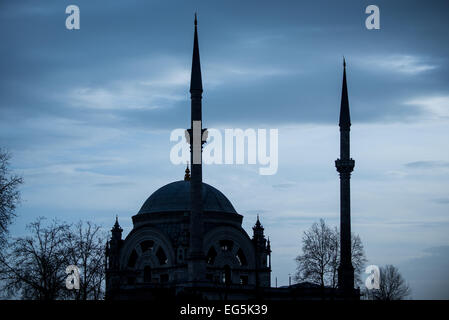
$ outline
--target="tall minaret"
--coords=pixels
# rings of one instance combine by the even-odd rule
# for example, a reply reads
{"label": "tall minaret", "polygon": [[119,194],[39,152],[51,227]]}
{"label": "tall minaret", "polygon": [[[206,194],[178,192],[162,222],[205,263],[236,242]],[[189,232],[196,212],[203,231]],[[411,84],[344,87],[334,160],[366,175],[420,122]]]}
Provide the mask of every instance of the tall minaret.
{"label": "tall minaret", "polygon": [[340,127],[340,159],[335,161],[336,168],[340,175],[340,264],[338,270],[338,287],[342,290],[343,294],[347,296],[351,295],[354,289],[354,269],[351,260],[351,238],[350,195],[350,183],[351,173],[356,162],[350,156],[350,125],[351,127],[346,77],[346,63],[344,58],[343,63],[344,68],[339,125]]}
{"label": "tall minaret", "polygon": [[206,130],[202,128],[202,82],[197,31],[197,18],[195,13],[194,26],[195,24],[191,77],[190,89],[191,97],[191,128],[187,130],[189,134],[191,154],[191,175],[190,179],[191,199],[189,253],[187,258],[188,262],[188,276],[190,282],[200,281],[205,278],[205,256],[203,250],[203,214],[202,191],[202,154],[203,134]]}

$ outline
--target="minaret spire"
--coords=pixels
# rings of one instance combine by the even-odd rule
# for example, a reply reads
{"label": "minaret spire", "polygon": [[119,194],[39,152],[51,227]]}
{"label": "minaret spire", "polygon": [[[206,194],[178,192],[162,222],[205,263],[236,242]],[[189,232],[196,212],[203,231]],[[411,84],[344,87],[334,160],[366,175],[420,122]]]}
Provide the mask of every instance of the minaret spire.
{"label": "minaret spire", "polygon": [[200,64],[199,47],[198,43],[197,20],[197,15],[195,12],[195,17],[194,24],[195,28],[194,33],[194,43],[192,61],[191,77],[190,88],[190,92],[194,91],[198,91],[202,92],[203,90],[202,85],[201,68]]}
{"label": "minaret spire", "polygon": [[350,156],[350,125],[351,127],[350,117],[348,95],[346,77],[346,62],[343,58],[343,78],[339,125],[340,127],[340,158],[335,161],[336,168],[340,175],[340,254],[340,264],[338,268],[338,286],[342,293],[347,298],[354,297],[354,269],[352,265],[351,242],[351,220],[350,197],[350,183],[351,173],[356,162]]}
{"label": "minaret spire", "polygon": [[346,62],[344,57],[343,59],[343,64],[344,68],[343,73],[343,81],[342,90],[341,103],[340,114],[339,125],[341,129],[345,129],[349,130],[349,128],[351,125],[350,116],[349,105],[347,88],[346,73]]}
{"label": "minaret spire", "polygon": [[206,271],[205,256],[203,250],[203,213],[202,190],[202,146],[206,129],[202,129],[202,91],[203,93],[199,52],[197,25],[197,17],[195,13],[194,27],[194,40],[192,60],[192,65],[190,89],[191,97],[191,128],[187,130],[188,134],[191,153],[191,167],[190,186],[191,202],[190,225],[189,252],[187,257],[188,263],[188,277],[190,282],[195,283],[204,280]]}

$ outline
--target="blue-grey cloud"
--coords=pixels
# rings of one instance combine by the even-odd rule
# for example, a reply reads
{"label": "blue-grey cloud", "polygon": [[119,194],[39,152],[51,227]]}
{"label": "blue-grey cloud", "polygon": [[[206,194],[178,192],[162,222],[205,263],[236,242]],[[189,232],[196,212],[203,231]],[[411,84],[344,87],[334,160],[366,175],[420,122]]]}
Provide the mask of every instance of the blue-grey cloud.
{"label": "blue-grey cloud", "polygon": [[409,168],[429,169],[445,168],[449,168],[449,162],[445,161],[414,161],[416,162],[411,162],[404,165]]}
{"label": "blue-grey cloud", "polygon": [[435,202],[439,204],[443,204],[444,205],[449,204],[449,198],[436,198],[438,199],[434,199],[434,203]]}
{"label": "blue-grey cloud", "polygon": [[445,300],[449,299],[449,281],[447,275],[447,270],[449,267],[449,246],[442,246],[438,247],[434,247],[424,250],[421,257],[413,258],[399,265],[400,271],[412,289],[412,297],[415,299],[434,299]]}
{"label": "blue-grey cloud", "polygon": [[279,183],[281,184],[276,184],[271,187],[276,188],[280,188],[282,189],[295,187],[297,185],[294,183]]}
{"label": "blue-grey cloud", "polygon": [[[68,31],[64,27],[66,1],[50,2],[21,1],[5,3],[1,14],[0,31],[3,43],[0,62],[3,72],[0,86],[2,119],[8,121],[47,115],[64,117],[105,126],[142,127],[161,127],[185,125],[183,119],[188,113],[188,84],[182,81],[189,69],[192,34],[191,14],[197,8],[200,15],[200,43],[205,85],[205,114],[210,124],[227,123],[255,124],[292,122],[335,123],[338,114],[341,80],[341,55],[346,54],[348,61],[348,76],[353,122],[392,121],[408,121],[419,117],[424,111],[415,105],[403,106],[412,96],[447,95],[448,47],[443,39],[448,30],[443,13],[448,4],[443,1],[436,2],[431,6],[424,6],[418,1],[380,1],[378,5],[382,7],[382,29],[372,33],[364,29],[364,6],[358,1],[348,1],[343,5],[328,1],[298,4],[257,1],[257,15],[252,11],[256,2],[210,4],[206,1],[176,4],[178,10],[172,11],[173,3],[136,1],[105,6],[103,2],[79,0],[82,17],[81,31]],[[412,24],[406,21],[421,21]]]}
{"label": "blue-grey cloud", "polygon": [[[10,149],[14,157],[11,165],[26,179],[22,191],[23,200],[13,232],[23,232],[23,226],[37,215],[58,216],[74,219],[97,219],[109,228],[118,213],[125,230],[130,230],[132,216],[152,192],[164,184],[184,177],[184,167],[170,164],[169,130],[189,126],[190,109],[188,88],[193,32],[193,13],[198,10],[200,46],[204,86],[203,116],[206,127],[267,127],[280,129],[279,171],[275,177],[255,177],[253,168],[235,166],[205,167],[204,178],[227,194],[239,212],[245,213],[244,226],[249,232],[258,212],[272,241],[274,274],[285,284],[287,274],[295,269],[293,259],[298,252],[301,232],[322,217],[334,225],[338,224],[338,176],[333,162],[338,155],[338,120],[342,75],[342,55],[347,58],[348,85],[353,127],[352,139],[356,168],[353,178],[354,229],[366,243],[368,257],[374,261],[398,259],[414,254],[425,243],[429,246],[447,244],[447,173],[447,139],[449,112],[449,52],[447,15],[449,3],[444,1],[377,0],[381,13],[381,30],[367,31],[364,26],[366,1],[350,0],[342,2],[321,0],[304,2],[256,0],[240,1],[152,1],[54,0],[0,1],[0,146]],[[65,7],[76,3],[81,9],[81,31],[65,30]],[[420,279],[416,272],[409,279]]]}

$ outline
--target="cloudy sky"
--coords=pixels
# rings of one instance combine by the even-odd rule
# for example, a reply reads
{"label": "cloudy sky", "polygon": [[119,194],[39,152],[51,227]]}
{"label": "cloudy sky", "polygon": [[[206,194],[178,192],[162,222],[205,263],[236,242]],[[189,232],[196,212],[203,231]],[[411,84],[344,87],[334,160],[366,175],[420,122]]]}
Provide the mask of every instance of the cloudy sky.
{"label": "cloudy sky", "polygon": [[[188,94],[193,34],[193,12],[198,11],[200,47],[204,89],[203,110],[204,127],[213,128],[274,128],[279,130],[279,169],[276,175],[260,176],[257,165],[207,165],[204,170],[204,180],[222,191],[244,217],[244,227],[249,233],[258,213],[272,242],[273,284],[276,276],[280,285],[288,284],[288,275],[295,272],[294,258],[300,251],[302,232],[322,217],[331,225],[337,225],[339,214],[339,182],[334,163],[339,151],[338,119],[343,55],[347,58],[348,83],[352,122],[352,157],[357,161],[352,180],[353,231],[361,235],[370,264],[396,264],[411,285],[414,299],[449,299],[447,270],[449,266],[449,44],[447,40],[449,3],[445,1],[253,1],[71,0],[0,0],[0,146],[11,150],[13,169],[24,177],[25,183],[21,189],[23,201],[17,212],[18,216],[11,230],[14,236],[25,234],[25,225],[40,215],[72,222],[79,219],[92,220],[110,229],[117,213],[126,232],[132,227],[131,219],[149,195],[163,185],[184,178],[184,165],[172,165],[169,155],[174,143],[169,140],[172,129],[189,127],[190,106]],[[81,30],[65,29],[65,8],[72,3],[78,5],[81,12]],[[374,3],[380,7],[380,30],[366,30],[365,7]]]}

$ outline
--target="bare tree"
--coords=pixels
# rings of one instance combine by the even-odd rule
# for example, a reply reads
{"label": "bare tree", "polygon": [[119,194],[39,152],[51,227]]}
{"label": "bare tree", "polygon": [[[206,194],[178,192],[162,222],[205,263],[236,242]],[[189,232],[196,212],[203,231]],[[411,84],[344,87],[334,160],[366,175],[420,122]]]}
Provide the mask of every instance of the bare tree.
{"label": "bare tree", "polygon": [[20,201],[20,193],[17,188],[23,181],[22,177],[12,174],[8,164],[11,156],[7,151],[0,149],[0,249],[5,245],[6,236],[8,232],[8,228],[16,214],[14,213],[16,206]]}
{"label": "bare tree", "polygon": [[80,289],[72,291],[76,300],[97,300],[103,298],[104,290],[103,286],[105,275],[105,252],[106,236],[102,232],[100,227],[90,222],[83,224],[81,221],[75,225],[71,245],[71,253],[70,260],[72,265],[76,265],[80,271]]}
{"label": "bare tree", "polygon": [[[365,265],[367,260],[365,253],[363,244],[359,235],[352,234],[351,235],[351,258],[352,264],[354,268],[354,276],[355,284],[360,287],[363,283],[361,276],[364,272]],[[340,251],[337,256],[340,258]],[[340,239],[340,237],[337,238]]]}
{"label": "bare tree", "polygon": [[[323,287],[326,286],[336,288],[338,284],[338,267],[340,263],[340,235],[337,227],[332,229],[326,225],[324,220],[321,218],[319,223],[314,223],[310,229],[304,232],[302,251],[303,253],[296,258],[298,265],[295,277],[295,281],[308,281],[319,284]],[[355,273],[355,280],[356,284],[361,284],[361,275],[366,259],[362,242],[359,236],[352,234],[351,240],[352,244],[352,262]]]}
{"label": "bare tree", "polygon": [[59,223],[55,220],[48,226],[44,226],[44,218],[40,218],[28,225],[27,229],[31,232],[30,236],[17,238],[10,242],[7,247],[4,254],[1,255],[0,262],[2,269],[0,276],[7,293],[11,296],[17,298],[21,296],[24,299],[49,300],[60,298],[64,296],[66,272],[65,271],[69,261],[69,252],[70,234],[69,225],[63,223]]}
{"label": "bare tree", "polygon": [[324,220],[320,218],[320,223],[314,223],[310,229],[304,232],[302,252],[304,253],[296,258],[298,265],[297,272],[294,278],[298,281],[309,281],[320,284],[323,288],[327,284],[330,275],[332,260],[334,256],[336,242],[335,239],[335,235],[331,229],[326,225]]}
{"label": "bare tree", "polygon": [[[364,250],[363,244],[359,235],[352,233],[351,236],[351,261],[354,268],[354,279],[355,285],[360,287],[362,285],[362,281],[361,276],[364,271],[364,266],[367,261],[366,256]],[[338,269],[340,262],[340,233],[337,227],[333,231],[335,236],[333,238],[336,243],[333,247],[334,249],[333,257],[331,266],[332,270],[332,276],[330,286],[336,288],[338,284]]]}
{"label": "bare tree", "polygon": [[[90,222],[84,224],[80,222],[74,226],[54,220],[49,226],[44,225],[44,218],[40,218],[26,227],[32,233],[26,237],[17,238],[9,242],[4,254],[0,255],[0,282],[4,283],[4,288],[8,295],[17,298],[43,300],[68,299],[85,300],[102,299],[104,291],[104,264],[105,236],[101,231],[100,227]],[[65,285],[67,277],[66,269],[69,265],[76,265],[80,272],[79,289],[68,290]]]}
{"label": "bare tree", "polygon": [[405,299],[410,296],[411,292],[410,288],[396,267],[392,265],[387,265],[380,268],[380,278],[379,289],[374,289],[367,291],[365,295],[368,299],[389,301],[390,300],[401,300]]}

